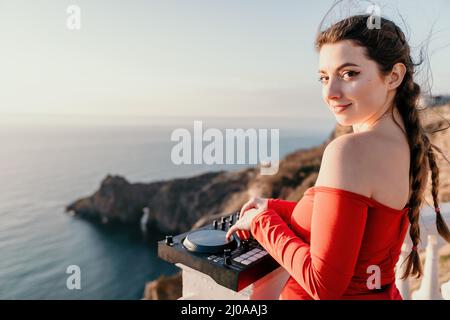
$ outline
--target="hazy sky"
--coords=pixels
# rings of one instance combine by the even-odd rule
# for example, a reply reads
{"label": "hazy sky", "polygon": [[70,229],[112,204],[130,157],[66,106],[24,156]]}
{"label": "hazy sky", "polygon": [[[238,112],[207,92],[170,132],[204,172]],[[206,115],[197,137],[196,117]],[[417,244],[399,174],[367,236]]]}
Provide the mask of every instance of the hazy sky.
{"label": "hazy sky", "polygon": [[[333,1],[270,0],[176,0],[120,1],[104,0],[0,1],[0,114],[125,115],[143,116],[176,115],[266,116],[271,115],[325,117],[331,116],[321,100],[321,89],[317,74],[317,56],[312,46],[318,25]],[[436,21],[432,50],[450,43],[450,0],[406,1],[378,1],[383,7],[382,14],[399,22],[398,10],[405,18],[410,28],[411,45],[416,45],[425,39],[432,23]],[[450,45],[437,51],[431,60],[434,77],[434,93],[450,93]],[[81,7],[81,31],[71,31],[66,28],[67,8],[71,3]]]}

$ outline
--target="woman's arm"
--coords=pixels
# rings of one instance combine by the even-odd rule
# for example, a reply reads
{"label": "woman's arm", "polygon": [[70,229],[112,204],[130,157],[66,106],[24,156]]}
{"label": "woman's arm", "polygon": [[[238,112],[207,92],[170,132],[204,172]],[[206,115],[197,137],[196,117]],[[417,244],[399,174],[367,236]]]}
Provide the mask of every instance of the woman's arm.
{"label": "woman's arm", "polygon": [[311,224],[311,240],[309,245],[298,237],[274,211],[269,209],[258,214],[251,222],[251,232],[256,240],[269,252],[314,299],[338,299],[345,291],[349,284],[353,274],[363,237],[367,216],[368,205],[365,199],[352,192],[350,182],[361,183],[356,176],[346,176],[351,170],[354,161],[359,161],[350,150],[348,146],[333,145],[325,155],[322,161],[322,167],[327,168],[338,159],[342,161],[340,169],[322,179],[330,188],[315,190],[314,203]]}
{"label": "woman's arm", "polygon": [[297,204],[297,202],[289,201],[279,199],[275,199],[269,198],[271,199],[268,199],[267,209],[275,211],[283,220],[285,223],[290,224],[290,221],[292,213],[294,209]]}
{"label": "woman's arm", "polygon": [[251,232],[253,236],[269,253],[280,265],[284,267],[297,282],[315,299],[338,299],[345,291],[352,277],[362,240],[367,216],[367,203],[357,198],[338,192],[330,192],[321,191],[316,193],[311,224],[311,245],[307,244],[292,231],[279,215],[272,210],[266,210],[255,217],[251,224]]}

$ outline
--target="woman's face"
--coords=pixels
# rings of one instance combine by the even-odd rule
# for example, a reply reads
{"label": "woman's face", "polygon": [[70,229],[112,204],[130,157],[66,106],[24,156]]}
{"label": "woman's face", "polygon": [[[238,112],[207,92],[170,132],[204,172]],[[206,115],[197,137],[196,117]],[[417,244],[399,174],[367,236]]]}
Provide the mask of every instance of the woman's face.
{"label": "woman's face", "polygon": [[357,46],[352,41],[346,40],[335,43],[322,45],[319,55],[319,68],[320,80],[323,86],[323,98],[326,103],[334,114],[338,123],[344,126],[349,126],[369,122],[378,115],[383,113],[387,107],[389,88],[381,74],[376,63],[365,56],[363,47]]}

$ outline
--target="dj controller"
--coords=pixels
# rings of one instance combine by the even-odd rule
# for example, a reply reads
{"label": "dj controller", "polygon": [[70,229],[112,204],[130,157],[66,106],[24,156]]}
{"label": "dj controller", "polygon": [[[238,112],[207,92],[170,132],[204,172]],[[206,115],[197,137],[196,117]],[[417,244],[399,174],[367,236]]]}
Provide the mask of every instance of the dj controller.
{"label": "dj controller", "polygon": [[180,263],[200,272],[208,275],[219,284],[237,292],[255,282],[275,269],[279,267],[278,263],[263,249],[257,241],[250,237],[248,240],[242,240],[234,233],[231,239],[227,240],[225,236],[228,230],[238,219],[240,213],[235,213],[225,217],[222,217],[220,221],[214,220],[212,224],[193,231],[188,232],[175,236],[168,235],[165,239],[158,242],[158,256],[162,259],[171,263]]}

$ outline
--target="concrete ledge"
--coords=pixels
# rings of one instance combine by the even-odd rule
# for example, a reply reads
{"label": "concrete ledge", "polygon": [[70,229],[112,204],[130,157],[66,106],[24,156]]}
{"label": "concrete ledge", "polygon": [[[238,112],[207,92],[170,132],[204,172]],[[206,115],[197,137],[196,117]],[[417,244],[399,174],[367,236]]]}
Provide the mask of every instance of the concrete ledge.
{"label": "concrete ledge", "polygon": [[209,276],[199,272],[187,266],[178,263],[176,266],[182,269],[182,297],[178,300],[278,300],[281,291],[290,275],[284,269],[280,267],[276,269],[262,278],[238,292],[233,291],[218,284]]}

